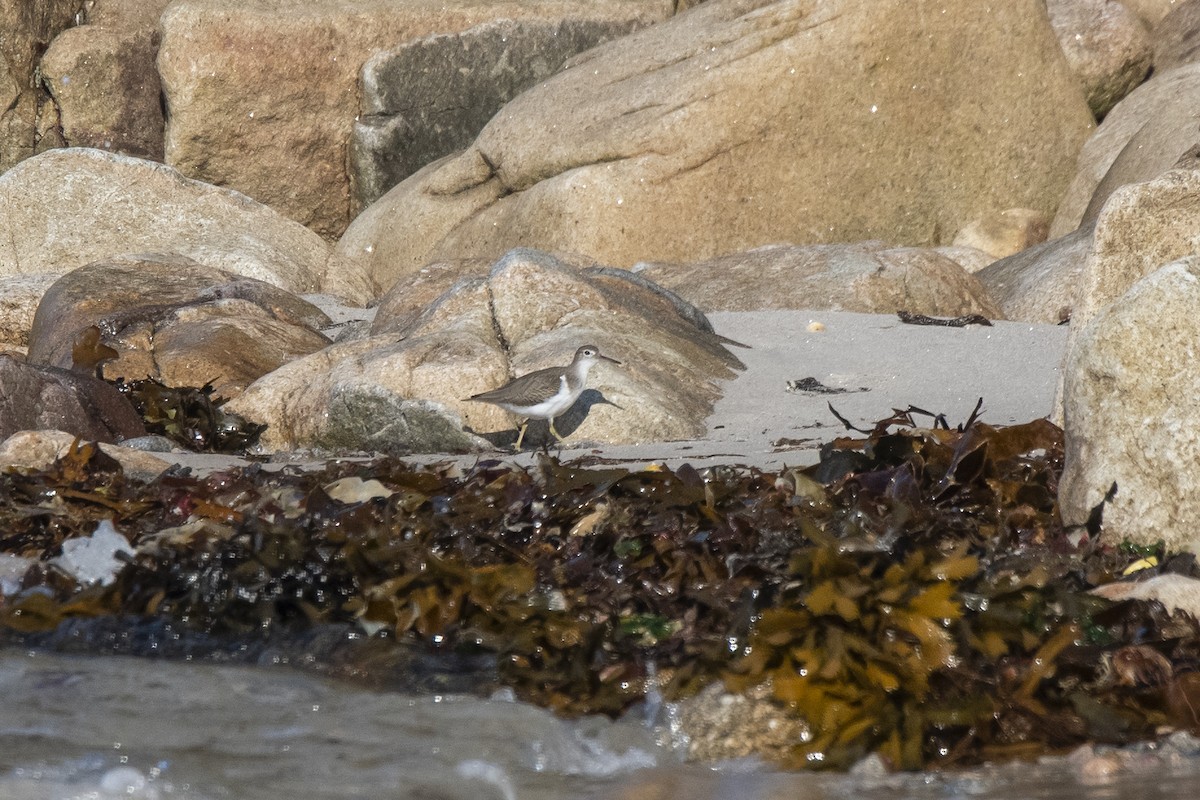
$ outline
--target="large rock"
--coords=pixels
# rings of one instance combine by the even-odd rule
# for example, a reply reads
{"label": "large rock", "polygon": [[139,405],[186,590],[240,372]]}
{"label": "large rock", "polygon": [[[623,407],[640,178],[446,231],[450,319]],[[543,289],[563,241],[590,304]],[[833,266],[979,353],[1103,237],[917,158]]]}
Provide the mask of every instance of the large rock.
{"label": "large rock", "polygon": [[1157,71],[1165,72],[1180,66],[1200,60],[1200,3],[1193,0],[1179,5],[1160,21],[1153,30],[1154,52],[1154,66]]}
{"label": "large rock", "polygon": [[151,377],[173,386],[200,386],[212,382],[219,396],[233,397],[257,378],[289,362],[327,346],[330,342],[316,330],[329,322],[329,318],[313,305],[269,284],[198,264],[183,257],[123,257],[94,263],[62,276],[45,294],[35,316],[29,338],[29,360],[33,363],[69,368],[85,331],[95,326],[100,334],[98,344],[113,349],[114,357],[102,364],[105,377],[132,379]]}
{"label": "large rock", "polygon": [[711,0],[663,23],[587,51],[561,72],[506,105],[462,154],[431,165],[395,188],[357,218],[339,244],[340,255],[365,262],[381,286],[433,260],[498,254],[518,244],[582,253],[618,267],[644,260],[691,261],[780,241],[812,243],[872,239],[915,245],[948,242],[959,228],[994,208],[1027,207],[1050,213],[1070,177],[1071,161],[1093,125],[1091,114],[1058,46],[1040,0],[1017,0],[1001,4],[904,0],[806,2],[802,0]]}
{"label": "large rock", "polygon": [[1131,93],[1113,108],[1079,153],[1074,176],[1051,225],[1050,238],[1065,235],[1081,225],[1093,222],[1112,193],[1123,185],[1149,180],[1175,165],[1200,143],[1200,127],[1195,110],[1200,104],[1200,64],[1190,64],[1166,73],[1159,73]]}
{"label": "large rock", "polygon": [[356,119],[350,146],[353,215],[430,162],[467,147],[492,116],[513,97],[556,72],[569,57],[605,41],[627,34],[640,24],[633,19],[502,20],[490,21],[459,33],[429,36],[371,56],[362,70],[362,114]]}
{"label": "large rock", "polygon": [[634,265],[635,272],[671,290],[707,312],[771,309],[829,309],[871,313],[892,313],[903,310],[933,315],[957,315],[979,313],[996,318],[1001,313],[978,280],[949,258],[929,248],[889,248],[877,241],[842,245],[774,245],[690,264],[653,263]]}
{"label": "large rock", "polygon": [[84,0],[0,0],[0,173],[43,149],[63,145],[57,134],[57,117],[41,82],[36,79],[39,58],[56,35],[74,24],[86,4]]}
{"label": "large rock", "polygon": [[1169,549],[1200,552],[1200,400],[1200,361],[1193,356],[1200,337],[1200,258],[1190,257],[1159,268],[1090,320],[1076,336],[1065,366],[1066,460],[1058,498],[1065,523],[1083,523],[1115,482],[1118,490],[1104,510],[1104,536],[1108,541],[1150,544],[1163,540]]}
{"label": "large rock", "polygon": [[148,10],[143,17],[102,12],[94,15],[101,19],[112,18],[116,25],[89,24],[70,29],[56,37],[42,59],[40,66],[42,79],[57,105],[62,134],[68,146],[93,147],[156,160],[163,159],[164,121],[161,102],[161,85],[155,65],[158,42],[155,14],[165,6],[164,0],[141,4]]}
{"label": "large rock", "polygon": [[1153,55],[1152,42],[1147,28],[1137,16],[1121,3],[1108,0],[1050,0],[1047,4],[1050,20],[1069,63],[1083,85],[1089,105],[1096,116],[1100,119],[1122,98],[1140,84],[1150,70]]}
{"label": "large rock", "polygon": [[650,23],[672,14],[671,0],[561,0],[531,3],[520,0],[415,0],[403,3],[385,0],[177,0],[162,17],[163,38],[158,62],[169,110],[166,144],[166,160],[189,176],[240,190],[327,237],[337,237],[348,223],[351,204],[347,151],[353,122],[360,113],[357,82],[364,63],[373,53],[433,34],[460,32],[488,20],[542,18]]}
{"label": "large rock", "polygon": [[1004,318],[1017,321],[1057,324],[1071,319],[1083,281],[1082,277],[1092,246],[1092,229],[1085,227],[1063,237],[1049,241],[993,263],[975,273],[991,298],[1000,305]]}
{"label": "large rock", "polygon": [[25,161],[0,177],[0,275],[67,271],[104,258],[137,252],[177,252],[210,266],[266,281],[294,292],[326,291],[360,302],[370,298],[375,290],[362,275],[344,271],[326,275],[329,245],[313,232],[239,193],[188,179],[172,168],[156,163],[84,147],[51,151]]}
{"label": "large rock", "polygon": [[[1200,254],[1200,165],[1192,169],[1169,170],[1153,180],[1119,187],[1107,200],[1095,224],[1091,250],[1087,258],[1075,298],[1071,329],[1068,338],[1068,354],[1075,349],[1082,327],[1140,280],[1166,264],[1186,256]],[[1055,417],[1062,415],[1064,394],[1061,383],[1055,402]]]}
{"label": "large rock", "polygon": [[[689,438],[704,433],[704,422],[720,392],[717,383],[742,365],[728,353],[701,315],[676,296],[625,271],[600,268],[576,269],[538,251],[514,250],[495,264],[486,278],[462,279],[422,312],[401,328],[377,317],[376,325],[393,332],[364,340],[333,346],[263,377],[226,408],[270,426],[262,438],[263,447],[281,449],[309,446],[401,452],[481,449],[488,443],[461,430],[464,425],[498,443],[512,443],[517,420],[494,406],[463,399],[536,369],[568,363],[577,347],[588,341],[624,363],[620,368],[604,363],[594,369],[581,400],[555,423],[560,433],[578,440],[618,443]],[[532,424],[527,442],[545,439],[547,424]]]}
{"label": "large rock", "polygon": [[90,441],[113,442],[146,435],[144,425],[132,406],[116,389],[95,377],[67,370],[25,363],[0,352],[0,442],[19,431],[40,429],[59,430]]}

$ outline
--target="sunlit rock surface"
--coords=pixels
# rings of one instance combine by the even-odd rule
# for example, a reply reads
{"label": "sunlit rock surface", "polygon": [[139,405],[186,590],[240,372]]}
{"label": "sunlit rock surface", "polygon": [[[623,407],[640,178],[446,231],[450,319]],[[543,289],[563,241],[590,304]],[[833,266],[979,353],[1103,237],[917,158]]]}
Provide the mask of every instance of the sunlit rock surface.
{"label": "sunlit rock surface", "polygon": [[373,289],[361,275],[343,270],[326,278],[325,269],[330,247],[316,234],[240,193],[185,178],[173,168],[154,162],[87,148],[54,149],[24,162],[0,176],[0,275],[56,271],[65,272],[100,259],[134,253],[177,252],[211,267],[221,268],[298,292],[324,290],[354,301],[372,297]]}
{"label": "sunlit rock surface", "polygon": [[1071,176],[1074,156],[1094,123],[1077,81],[1070,72],[1039,1],[984,5],[975,2],[712,0],[659,24],[588,51],[565,70],[507,104],[462,154],[436,162],[395,188],[356,219],[338,245],[338,255],[359,261],[382,287],[432,260],[497,255],[516,245],[580,252],[617,267],[643,260],[689,261],[780,241],[821,242],[873,239],[912,245],[947,243],[957,230],[992,209],[1027,207],[1050,213]]}
{"label": "sunlit rock surface", "polygon": [[[254,384],[229,409],[270,424],[262,443],[269,448],[315,445],[378,449],[384,452],[475,449],[484,443],[451,430],[464,424],[475,432],[501,434],[514,430],[518,421],[492,405],[465,401],[468,396],[495,388],[515,377],[544,367],[567,364],[580,344],[591,343],[624,363],[619,367],[603,363],[589,377],[589,389],[555,425],[563,435],[604,442],[633,442],[681,439],[704,435],[704,421],[720,393],[718,381],[741,367],[700,314],[677,297],[623,271],[572,268],[539,251],[515,250],[496,263],[486,277],[463,279],[419,313],[396,306],[405,323],[397,325],[385,314],[377,315],[372,339],[341,344],[286,366]],[[422,434],[412,420],[418,411],[423,420],[440,408],[436,435]],[[542,420],[531,426],[532,442],[542,439],[547,424]]]}
{"label": "sunlit rock surface", "polygon": [[1200,361],[1194,356],[1200,337],[1200,258],[1190,257],[1158,269],[1091,318],[1073,338],[1065,366],[1064,406],[1067,456],[1059,495],[1064,522],[1082,524],[1116,484],[1116,492],[1103,508],[1104,535],[1114,544],[1126,540],[1147,546],[1163,540],[1169,550],[1200,551]]}
{"label": "sunlit rock surface", "polygon": [[674,13],[670,0],[474,0],[397,2],[380,0],[182,0],[169,6],[161,19],[162,39],[158,63],[169,113],[166,134],[166,161],[188,176],[239,190],[328,238],[339,236],[349,221],[351,209],[348,149],[354,122],[361,112],[358,82],[363,64],[373,53],[433,34],[453,34],[492,19],[560,19],[654,22]]}

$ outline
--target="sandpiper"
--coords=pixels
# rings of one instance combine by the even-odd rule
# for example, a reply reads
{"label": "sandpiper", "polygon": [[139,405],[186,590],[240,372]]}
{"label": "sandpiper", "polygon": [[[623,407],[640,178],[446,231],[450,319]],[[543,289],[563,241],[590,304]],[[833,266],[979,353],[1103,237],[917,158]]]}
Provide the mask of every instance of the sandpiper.
{"label": "sandpiper", "polygon": [[564,367],[554,367],[535,371],[519,377],[499,388],[471,396],[467,400],[491,403],[525,418],[520,427],[515,449],[519,451],[530,419],[549,419],[549,431],[561,443],[562,438],[554,427],[554,420],[572,406],[584,390],[589,370],[601,360],[620,365],[619,361],[601,354],[595,345],[588,344],[578,348],[571,363]]}

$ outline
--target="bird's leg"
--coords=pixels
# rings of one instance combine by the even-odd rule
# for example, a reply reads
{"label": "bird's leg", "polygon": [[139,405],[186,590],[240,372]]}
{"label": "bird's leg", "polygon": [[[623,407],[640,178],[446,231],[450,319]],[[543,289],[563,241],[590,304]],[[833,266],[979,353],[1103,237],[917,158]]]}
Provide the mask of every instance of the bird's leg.
{"label": "bird's leg", "polygon": [[556,430],[554,426],[554,418],[552,417],[549,421],[549,431],[559,443],[563,442],[563,438]]}
{"label": "bird's leg", "polygon": [[519,433],[515,448],[516,451],[520,451],[524,436],[529,424],[529,420],[524,420],[519,427]]}

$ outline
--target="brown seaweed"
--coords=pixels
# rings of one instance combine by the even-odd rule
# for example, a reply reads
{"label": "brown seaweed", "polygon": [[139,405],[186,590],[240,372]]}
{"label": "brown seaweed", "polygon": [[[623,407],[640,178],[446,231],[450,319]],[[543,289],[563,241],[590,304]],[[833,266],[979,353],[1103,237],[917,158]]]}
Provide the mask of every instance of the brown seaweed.
{"label": "brown seaweed", "polygon": [[[392,459],[300,470],[234,469],[199,477],[172,470],[145,484],[126,478],[116,463],[85,443],[46,471],[0,471],[0,549],[39,560],[16,593],[0,599],[0,642],[25,642],[88,618],[138,621],[209,639],[295,638],[332,627],[359,630],[379,645],[492,662],[497,679],[525,699],[567,713],[622,713],[653,687],[678,700],[720,681],[732,692],[767,686],[775,703],[804,719],[812,737],[795,743],[785,761],[791,767],[843,768],[874,752],[899,769],[1038,755],[1093,741],[1124,743],[1151,737],[1170,726],[1200,729],[1200,625],[1148,601],[1113,603],[1088,593],[1093,586],[1168,571],[1195,574],[1195,559],[1105,544],[1086,530],[1065,530],[1056,501],[1063,451],[1062,432],[1046,420],[998,428],[973,418],[955,430],[934,414],[934,427],[916,427],[913,408],[880,422],[866,437],[833,441],[814,467],[769,473],[750,468],[592,469],[546,457],[530,470],[493,462],[417,467]],[[82,586],[50,562],[67,539],[86,535],[108,518],[137,551],[109,586]],[[345,478],[379,482],[359,498],[332,487]],[[338,674],[369,675],[379,652]],[[1129,577],[1121,573],[1149,555],[1158,563]]]}

